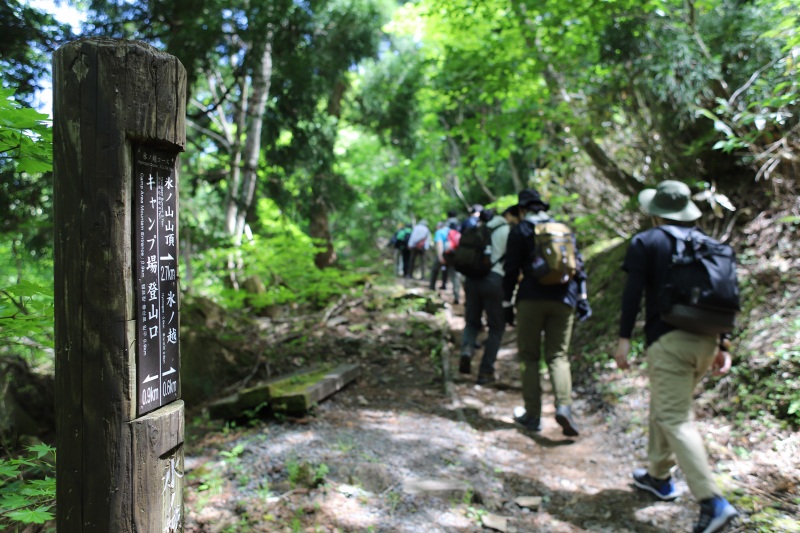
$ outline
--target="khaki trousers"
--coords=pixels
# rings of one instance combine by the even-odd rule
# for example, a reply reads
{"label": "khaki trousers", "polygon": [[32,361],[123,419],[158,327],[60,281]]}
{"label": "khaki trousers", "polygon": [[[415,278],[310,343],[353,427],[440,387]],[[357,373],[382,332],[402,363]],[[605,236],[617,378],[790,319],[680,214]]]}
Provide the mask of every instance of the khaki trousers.
{"label": "khaki trousers", "polygon": [[571,405],[572,380],[568,352],[571,337],[574,315],[574,310],[568,305],[562,302],[543,300],[520,300],[517,304],[517,321],[518,351],[522,366],[522,390],[526,413],[533,417],[541,418],[542,409],[540,375],[540,361],[542,354],[542,342],[544,346],[544,358],[549,370],[550,378],[554,393],[556,406]]}
{"label": "khaki trousers", "polygon": [[650,403],[648,456],[650,464],[648,470],[651,476],[661,479],[670,477],[670,470],[675,464],[675,459],[685,475],[690,490],[698,501],[718,495],[720,491],[713,479],[702,437],[694,426],[693,392],[697,384],[712,364],[717,352],[717,339],[713,336],[700,335],[679,330],[674,330],[662,336],[647,349],[647,356],[651,395]]}

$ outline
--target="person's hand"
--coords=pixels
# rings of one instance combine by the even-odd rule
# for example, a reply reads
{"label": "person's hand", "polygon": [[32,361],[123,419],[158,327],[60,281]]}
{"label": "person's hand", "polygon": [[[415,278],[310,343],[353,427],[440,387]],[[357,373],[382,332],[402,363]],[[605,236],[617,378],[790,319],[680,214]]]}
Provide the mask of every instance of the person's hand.
{"label": "person's hand", "polygon": [[592,316],[592,310],[589,304],[588,299],[582,299],[577,302],[576,309],[576,313],[578,318],[581,323],[586,320]]}
{"label": "person's hand", "polygon": [[712,364],[712,371],[713,375],[718,376],[726,374],[730,370],[732,366],[732,359],[731,354],[727,351],[720,348],[718,351],[714,361]]}
{"label": "person's hand", "polygon": [[614,355],[614,358],[618,367],[623,370],[629,369],[628,357],[630,350],[630,339],[620,338],[618,341],[618,345]]}
{"label": "person's hand", "polygon": [[513,305],[511,302],[503,302],[504,315],[506,324],[513,326],[515,325],[515,313]]}

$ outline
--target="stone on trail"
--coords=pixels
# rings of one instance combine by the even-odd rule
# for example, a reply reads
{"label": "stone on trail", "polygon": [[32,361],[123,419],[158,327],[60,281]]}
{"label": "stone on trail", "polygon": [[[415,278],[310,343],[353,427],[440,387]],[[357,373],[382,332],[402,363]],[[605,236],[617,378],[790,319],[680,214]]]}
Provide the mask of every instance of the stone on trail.
{"label": "stone on trail", "polygon": [[514,502],[521,507],[524,507],[532,509],[538,509],[544,499],[540,496],[521,496],[516,498],[515,498]]}
{"label": "stone on trail", "polygon": [[362,487],[367,491],[373,493],[381,493],[388,489],[392,486],[392,478],[388,468],[386,466],[373,463],[361,463],[355,466],[351,475],[351,481],[353,485],[357,485]]}
{"label": "stone on trail", "polygon": [[446,499],[456,499],[461,500],[470,488],[468,484],[464,482],[452,480],[428,479],[408,479],[403,482],[403,492],[410,495],[419,496],[428,496]]}
{"label": "stone on trail", "polygon": [[503,532],[504,533],[508,532],[508,518],[488,513],[481,517],[483,526],[492,529]]}

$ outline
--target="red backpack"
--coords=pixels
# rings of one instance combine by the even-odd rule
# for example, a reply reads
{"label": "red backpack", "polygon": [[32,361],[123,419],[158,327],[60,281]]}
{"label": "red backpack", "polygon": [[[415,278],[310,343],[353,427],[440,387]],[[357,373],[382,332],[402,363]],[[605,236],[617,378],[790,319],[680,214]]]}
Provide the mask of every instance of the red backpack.
{"label": "red backpack", "polygon": [[457,230],[451,228],[448,233],[447,238],[444,244],[444,254],[452,254],[458,247],[461,237],[461,233]]}

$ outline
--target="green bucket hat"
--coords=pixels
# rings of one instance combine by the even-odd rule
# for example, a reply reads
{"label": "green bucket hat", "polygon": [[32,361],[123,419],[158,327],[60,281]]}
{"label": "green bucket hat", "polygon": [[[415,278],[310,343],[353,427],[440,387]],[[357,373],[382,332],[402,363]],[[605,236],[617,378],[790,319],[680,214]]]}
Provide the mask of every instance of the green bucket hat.
{"label": "green bucket hat", "polygon": [[702,214],[698,207],[691,201],[691,192],[688,186],[681,182],[672,180],[667,180],[658,184],[655,189],[646,189],[641,192],[638,197],[639,202],[643,209],[649,214],[676,221],[686,222],[698,219]]}

